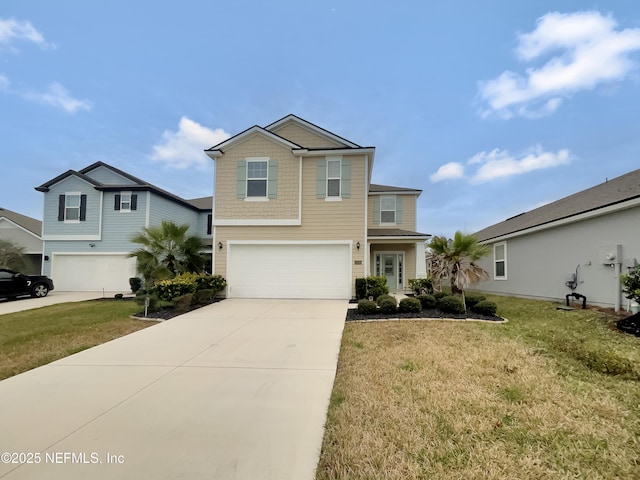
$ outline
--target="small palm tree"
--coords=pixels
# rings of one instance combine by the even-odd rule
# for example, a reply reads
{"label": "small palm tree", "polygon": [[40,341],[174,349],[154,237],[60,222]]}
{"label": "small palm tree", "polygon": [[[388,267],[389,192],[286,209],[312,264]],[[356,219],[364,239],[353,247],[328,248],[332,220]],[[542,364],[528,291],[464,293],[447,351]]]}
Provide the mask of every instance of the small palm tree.
{"label": "small palm tree", "polygon": [[200,253],[203,248],[203,244],[199,237],[186,235],[190,225],[183,225],[179,226],[169,221],[162,221],[160,227],[145,227],[141,233],[134,236],[132,242],[140,244],[140,248],[132,252],[128,256],[137,259],[137,270],[145,280],[145,288],[148,288],[158,281],[171,278],[178,274],[188,272],[201,272],[204,265],[204,259]]}
{"label": "small palm tree", "polygon": [[451,287],[453,293],[462,293],[464,301],[464,291],[469,285],[489,278],[488,273],[474,262],[490,254],[491,248],[487,245],[480,244],[474,235],[466,235],[457,230],[453,240],[436,236],[430,242],[429,247],[433,253],[431,270],[434,280],[439,280],[448,275],[451,275]]}

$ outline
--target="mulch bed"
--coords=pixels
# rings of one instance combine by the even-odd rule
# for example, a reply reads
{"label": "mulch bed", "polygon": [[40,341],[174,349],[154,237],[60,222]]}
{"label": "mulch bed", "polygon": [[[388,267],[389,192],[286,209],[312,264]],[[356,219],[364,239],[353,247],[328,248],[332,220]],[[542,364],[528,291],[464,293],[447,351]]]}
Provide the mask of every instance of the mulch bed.
{"label": "mulch bed", "polygon": [[365,315],[359,314],[355,308],[350,308],[347,312],[346,321],[362,321],[373,320],[396,319],[422,319],[426,318],[433,319],[471,320],[479,320],[495,322],[504,322],[505,319],[496,315],[490,316],[478,314],[470,311],[465,314],[453,314],[445,313],[439,310],[433,309],[426,309],[416,313],[400,313],[386,314],[380,313]]}
{"label": "mulch bed", "polygon": [[171,319],[177,316],[185,314],[211,304],[216,303],[223,299],[216,299],[209,304],[190,307],[187,311],[184,310],[180,311],[173,307],[164,307],[154,312],[148,311],[146,317],[144,315],[144,310],[141,311],[133,315],[134,317],[147,320],[156,320],[163,321]]}
{"label": "mulch bed", "polygon": [[640,337],[640,312],[615,323],[618,329],[624,332]]}

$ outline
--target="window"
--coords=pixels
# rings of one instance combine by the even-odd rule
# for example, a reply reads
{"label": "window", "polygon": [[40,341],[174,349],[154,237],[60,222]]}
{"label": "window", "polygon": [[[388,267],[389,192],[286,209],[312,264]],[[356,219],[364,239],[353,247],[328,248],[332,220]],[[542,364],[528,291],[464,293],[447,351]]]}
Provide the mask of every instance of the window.
{"label": "window", "polygon": [[131,209],[131,194],[129,193],[122,193],[121,196],[120,210],[123,211],[130,211]]}
{"label": "window", "polygon": [[72,223],[86,221],[86,212],[87,196],[76,192],[70,192],[59,196],[58,215],[58,221]]}
{"label": "window", "polygon": [[389,223],[396,224],[396,196],[382,196],[380,199],[380,223]]}
{"label": "window", "polygon": [[341,160],[337,159],[338,160],[327,159],[327,197],[341,197]]}
{"label": "window", "polygon": [[506,242],[494,244],[494,279],[500,279],[507,280],[507,251]]}
{"label": "window", "polygon": [[137,209],[137,194],[133,194],[130,192],[121,192],[120,194],[116,194],[115,197],[114,210],[124,212],[129,212],[133,211]]}
{"label": "window", "polygon": [[268,161],[264,161],[248,161],[247,164],[247,188],[246,186],[247,197],[267,197],[268,164]]}

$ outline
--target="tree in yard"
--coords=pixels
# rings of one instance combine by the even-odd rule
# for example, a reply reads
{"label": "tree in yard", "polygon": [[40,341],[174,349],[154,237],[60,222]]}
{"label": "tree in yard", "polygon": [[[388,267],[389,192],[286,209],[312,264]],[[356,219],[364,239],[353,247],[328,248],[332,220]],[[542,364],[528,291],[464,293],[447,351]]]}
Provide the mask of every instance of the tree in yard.
{"label": "tree in yard", "polygon": [[21,272],[27,269],[28,265],[24,253],[24,248],[17,245],[12,242],[5,240],[0,240],[0,268],[6,268],[12,270]]}
{"label": "tree in yard", "polygon": [[437,236],[432,239],[429,246],[433,254],[431,269],[434,280],[439,280],[450,274],[452,293],[462,293],[464,298],[464,291],[469,285],[489,278],[488,273],[474,262],[490,254],[491,248],[487,245],[479,244],[477,238],[473,235],[466,235],[457,230],[453,240]]}
{"label": "tree in yard", "polygon": [[145,281],[145,288],[149,288],[157,281],[173,278],[175,275],[187,272],[202,273],[205,258],[200,253],[204,246],[199,237],[187,235],[188,225],[179,226],[169,221],[162,221],[160,227],[145,227],[142,232],[134,236],[131,240],[142,246],[127,256],[137,258],[137,270],[143,277]]}

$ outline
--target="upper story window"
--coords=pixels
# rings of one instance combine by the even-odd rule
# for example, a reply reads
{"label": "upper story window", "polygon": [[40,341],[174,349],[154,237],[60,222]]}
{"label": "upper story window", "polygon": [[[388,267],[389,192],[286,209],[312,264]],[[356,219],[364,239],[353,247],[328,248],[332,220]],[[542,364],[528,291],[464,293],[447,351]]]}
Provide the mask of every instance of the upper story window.
{"label": "upper story window", "polygon": [[268,160],[247,160],[247,185],[246,187],[247,197],[267,197],[268,166]]}
{"label": "upper story window", "polygon": [[500,243],[496,243],[493,248],[494,252],[494,279],[507,280],[507,246],[505,241]]}
{"label": "upper story window", "polygon": [[59,195],[58,216],[58,221],[72,223],[84,221],[86,220],[86,200],[87,196],[77,192],[68,192],[62,195]]}
{"label": "upper story window", "polygon": [[327,159],[327,197],[341,197],[341,159]]}
{"label": "upper story window", "polygon": [[396,196],[382,196],[380,199],[380,219],[381,223],[389,223],[396,224]]}
{"label": "upper story window", "polygon": [[114,210],[124,212],[129,212],[137,210],[137,194],[133,194],[130,192],[122,192],[115,195]]}

